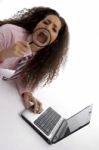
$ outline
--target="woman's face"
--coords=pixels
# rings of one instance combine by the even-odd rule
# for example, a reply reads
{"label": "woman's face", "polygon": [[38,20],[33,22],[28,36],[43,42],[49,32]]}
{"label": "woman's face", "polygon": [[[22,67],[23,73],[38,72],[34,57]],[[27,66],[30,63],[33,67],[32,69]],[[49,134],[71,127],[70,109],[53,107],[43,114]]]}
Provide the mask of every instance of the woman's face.
{"label": "woman's face", "polygon": [[[59,18],[55,15],[49,15],[47,16],[42,20],[38,23],[33,31],[33,32],[36,33],[34,32],[38,30],[39,33],[39,28],[40,29],[45,29],[43,32],[43,30],[41,31],[45,34],[43,37],[43,35],[42,34],[38,34],[37,36],[39,37],[35,38],[38,39],[42,41],[43,42],[44,42],[44,38],[45,38],[44,36],[47,36],[48,36],[47,30],[49,32],[50,36],[50,43],[51,43],[57,38],[59,31],[61,27],[61,22]],[[36,35],[35,34],[34,35],[34,39]]]}

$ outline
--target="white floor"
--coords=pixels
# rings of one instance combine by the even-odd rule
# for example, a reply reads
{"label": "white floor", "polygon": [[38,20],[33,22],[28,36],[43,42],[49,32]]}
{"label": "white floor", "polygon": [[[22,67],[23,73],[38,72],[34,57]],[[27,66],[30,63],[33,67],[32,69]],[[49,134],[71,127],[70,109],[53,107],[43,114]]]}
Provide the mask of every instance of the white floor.
{"label": "white floor", "polygon": [[[95,102],[89,95],[90,98],[83,96],[83,98],[79,96],[75,96],[73,97],[72,93],[73,92],[66,89],[65,90],[61,83],[58,87],[59,82],[54,82],[50,87],[44,88],[43,89],[39,88],[34,94],[37,98],[43,102],[44,109],[47,106],[51,106],[56,110],[63,116],[67,118],[71,116],[75,113],[76,113],[88,105],[93,103],[93,111],[91,121],[91,123],[87,126],[75,133],[66,138],[60,142],[56,144],[51,146],[49,145],[20,117],[21,112],[24,108],[22,101],[22,100],[18,94],[14,81],[13,83],[12,81],[8,82],[2,81],[2,79],[0,79],[0,84],[3,86],[0,86],[0,145],[2,148],[2,150],[23,150],[21,149],[28,150],[35,149],[40,150],[49,149],[54,150],[58,149],[58,150],[62,149],[63,150],[67,149],[70,150],[74,150],[74,146],[76,150],[89,150],[87,149],[94,150],[98,150],[99,144],[98,145],[99,133],[99,125],[98,116],[99,112],[97,100],[95,98]],[[6,70],[0,69],[0,78],[4,75],[11,75],[13,71]],[[69,91],[72,94],[68,95]]]}

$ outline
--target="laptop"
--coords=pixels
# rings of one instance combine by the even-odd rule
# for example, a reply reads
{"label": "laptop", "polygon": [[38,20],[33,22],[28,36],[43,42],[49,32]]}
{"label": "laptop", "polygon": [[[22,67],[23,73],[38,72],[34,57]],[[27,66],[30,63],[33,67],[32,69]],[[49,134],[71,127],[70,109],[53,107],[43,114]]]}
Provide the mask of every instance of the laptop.
{"label": "laptop", "polygon": [[21,116],[38,134],[49,144],[54,144],[65,138],[78,130],[89,124],[90,122],[92,111],[92,105],[89,105],[80,111],[69,118],[68,119],[64,118],[56,111],[51,107],[49,107],[42,111],[41,114],[32,114],[34,113],[30,110],[32,109],[25,109],[25,110],[21,112]]}

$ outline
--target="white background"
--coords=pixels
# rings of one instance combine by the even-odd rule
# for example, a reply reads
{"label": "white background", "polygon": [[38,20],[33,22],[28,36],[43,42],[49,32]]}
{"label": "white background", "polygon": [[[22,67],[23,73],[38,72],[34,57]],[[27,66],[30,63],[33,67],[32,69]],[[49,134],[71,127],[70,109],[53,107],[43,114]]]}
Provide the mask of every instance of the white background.
{"label": "white background", "polygon": [[[60,112],[64,116],[67,118],[88,105],[93,103],[93,112],[91,121],[90,125],[86,127],[64,140],[60,143],[50,147],[48,145],[46,146],[43,145],[41,149],[38,143],[36,150],[49,148],[49,149],[76,150],[80,149],[81,150],[98,150],[99,148],[99,117],[99,58],[99,9],[98,0],[60,0],[62,1],[56,0],[8,0],[0,0],[0,20],[2,20],[10,17],[20,10],[24,8],[30,8],[36,6],[48,6],[53,8],[57,10],[60,14],[60,15],[64,17],[69,27],[70,37],[70,41],[68,57],[66,65],[63,71],[62,68],[57,79],[53,81],[51,85],[44,88],[40,88],[33,93],[37,98],[43,102],[44,107],[50,105]],[[21,140],[16,139],[15,135],[11,136],[10,140],[14,141],[14,147],[12,143],[8,143],[10,134],[6,140],[4,136],[3,139],[1,133],[0,140],[1,146],[0,144],[2,150],[8,150],[15,149],[15,145],[19,145],[18,150],[22,150],[23,148],[29,150],[34,148],[30,146],[33,141],[28,139],[27,146],[19,141]],[[19,101],[14,103],[17,105],[21,105],[23,104]],[[26,130],[31,130],[30,132],[32,135],[33,130],[29,128]],[[8,102],[8,108],[13,107],[13,105],[9,106],[10,105]],[[22,128],[27,127],[25,123]],[[8,111],[2,109],[3,113],[4,112]],[[39,141],[42,140],[37,137],[36,134],[35,134]],[[9,145],[7,149],[6,143]],[[24,136],[23,139],[27,139]],[[21,100],[19,96],[18,99]],[[0,96],[3,93],[1,92]],[[14,109],[14,111],[16,110],[18,109]],[[9,86],[8,89],[9,91]],[[6,95],[7,97],[7,92]],[[17,110],[20,111],[22,110]],[[2,124],[3,126],[3,121]],[[27,136],[29,139],[28,135]]]}

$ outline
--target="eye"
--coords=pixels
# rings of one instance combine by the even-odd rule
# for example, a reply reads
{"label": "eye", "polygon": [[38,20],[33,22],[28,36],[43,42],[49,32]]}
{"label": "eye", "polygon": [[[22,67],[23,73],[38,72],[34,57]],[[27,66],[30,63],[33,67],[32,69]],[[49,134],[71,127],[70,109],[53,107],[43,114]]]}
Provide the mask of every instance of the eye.
{"label": "eye", "polygon": [[50,23],[50,21],[49,20],[45,20],[42,22],[46,25],[49,25]]}
{"label": "eye", "polygon": [[57,30],[56,28],[55,28],[52,29],[56,34]]}

